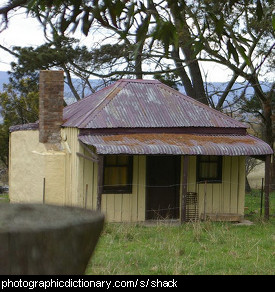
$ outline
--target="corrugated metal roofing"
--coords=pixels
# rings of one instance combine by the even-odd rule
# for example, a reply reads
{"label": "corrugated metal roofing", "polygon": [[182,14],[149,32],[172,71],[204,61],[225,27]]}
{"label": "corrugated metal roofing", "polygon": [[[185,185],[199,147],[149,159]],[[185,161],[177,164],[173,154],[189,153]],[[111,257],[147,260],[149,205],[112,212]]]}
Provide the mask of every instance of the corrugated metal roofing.
{"label": "corrugated metal roofing", "polygon": [[148,128],[171,127],[209,127],[232,128],[246,128],[245,125],[175,90],[155,80],[132,80],[122,79],[107,87],[89,96],[84,99],[69,106],[64,109],[64,122],[63,126],[68,127],[89,128],[93,129],[104,128]]}
{"label": "corrugated metal roofing", "polygon": [[196,155],[220,155],[237,156],[248,155],[252,156],[273,154],[273,152],[269,145],[259,139],[249,135],[240,136],[232,135],[206,135],[184,134],[124,134],[122,135],[83,135],[79,136],[79,140],[88,145],[91,145],[95,147],[97,154],[142,154],[147,155],[151,154]]}

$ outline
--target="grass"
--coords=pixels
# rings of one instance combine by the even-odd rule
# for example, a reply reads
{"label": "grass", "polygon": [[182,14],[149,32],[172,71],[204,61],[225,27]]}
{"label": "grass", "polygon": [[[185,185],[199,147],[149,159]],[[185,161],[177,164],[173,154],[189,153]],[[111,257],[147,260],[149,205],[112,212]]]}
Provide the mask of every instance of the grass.
{"label": "grass", "polygon": [[9,195],[6,193],[2,194],[0,194],[0,203],[8,203],[9,201]]}
{"label": "grass", "polygon": [[87,269],[87,274],[100,275],[179,275],[229,275],[233,274],[244,275],[275,275],[275,220],[267,223],[263,222],[248,226],[238,226],[227,223],[213,223],[209,222],[199,223],[190,223],[183,226],[168,226],[164,225],[150,226],[123,224],[107,224],[90,263]]}
{"label": "grass", "polygon": [[[254,225],[242,226],[231,223],[205,222],[190,223],[180,226],[159,224],[154,226],[147,226],[139,224],[124,224],[110,223],[106,225],[91,261],[87,268],[86,274],[99,275],[275,275],[275,217],[271,216],[270,221],[266,222],[259,216],[260,200],[260,193],[255,193],[246,196],[247,213],[246,218],[253,221]],[[270,214],[275,214],[275,194],[272,192],[270,200],[271,210]]]}
{"label": "grass", "polygon": [[[124,224],[112,223],[106,224],[93,256],[86,270],[86,274],[95,275],[275,275],[275,192],[270,195],[271,216],[269,221],[265,222],[260,215],[259,211],[260,205],[260,192],[255,192],[246,196],[246,218],[253,221],[254,225],[242,226],[230,223],[206,222],[189,223],[182,225],[165,225],[160,223],[154,226],[147,226],[140,224]],[[8,202],[8,195],[1,195],[1,202]]]}
{"label": "grass", "polygon": [[[263,194],[262,203],[262,216],[261,215],[261,190],[252,190],[250,194],[246,194],[245,203],[245,216],[249,219],[254,221],[261,220],[261,218],[264,214],[264,196]],[[271,217],[275,217],[275,192],[271,192],[269,200],[271,201],[269,203],[270,207],[270,215]]]}

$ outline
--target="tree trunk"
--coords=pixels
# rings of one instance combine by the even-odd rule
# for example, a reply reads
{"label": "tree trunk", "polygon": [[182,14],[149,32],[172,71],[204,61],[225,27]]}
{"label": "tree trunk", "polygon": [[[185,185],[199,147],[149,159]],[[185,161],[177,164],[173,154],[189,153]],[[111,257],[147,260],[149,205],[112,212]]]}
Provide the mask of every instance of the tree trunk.
{"label": "tree trunk", "polygon": [[191,81],[188,76],[185,69],[182,65],[182,61],[180,60],[179,51],[179,50],[174,48],[171,54],[174,61],[175,65],[177,69],[177,73],[179,76],[183,85],[187,95],[193,98],[197,97]]}
{"label": "tree trunk", "polygon": [[250,193],[251,192],[251,188],[247,177],[246,175],[245,187],[245,191],[246,193]]}
{"label": "tree trunk", "polygon": [[[270,146],[274,151],[274,132],[275,128],[273,125],[272,105],[272,103],[270,99],[266,99],[263,103],[263,112],[265,128],[264,135],[264,139]],[[270,166],[271,174],[271,183],[270,188],[271,190],[275,190],[275,184],[272,184],[272,182],[275,182],[275,170],[274,155],[273,153],[273,158]]]}
{"label": "tree trunk", "polygon": [[[173,53],[177,52],[178,55],[178,61],[176,64],[178,71],[182,74],[180,79],[184,80],[183,84],[186,90],[187,94],[198,101],[203,103],[209,105],[205,91],[204,84],[202,77],[201,72],[198,61],[194,52],[193,45],[193,40],[188,27],[186,16],[184,12],[178,13],[179,8],[176,2],[170,2],[170,10],[176,26],[179,33],[179,47],[181,51],[185,56],[184,65],[189,69],[190,79],[188,76],[184,68],[183,61],[181,61],[181,67],[179,61],[180,60],[179,51],[174,51]],[[191,91],[190,85],[193,87]],[[179,70],[180,67],[183,70]]]}

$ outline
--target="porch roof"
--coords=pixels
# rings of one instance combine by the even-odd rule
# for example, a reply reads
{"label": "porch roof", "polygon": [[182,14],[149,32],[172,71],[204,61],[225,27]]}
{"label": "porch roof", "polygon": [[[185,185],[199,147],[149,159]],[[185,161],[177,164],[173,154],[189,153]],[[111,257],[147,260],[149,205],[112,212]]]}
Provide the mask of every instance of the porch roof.
{"label": "porch roof", "polygon": [[133,134],[118,134],[96,135],[88,134],[79,136],[79,140],[85,144],[95,147],[96,153],[105,155],[110,154],[140,154],[147,155],[154,154],[177,155],[211,155],[234,156],[258,156],[272,154],[273,152],[271,148],[268,144],[257,138],[250,135],[214,135],[166,133],[137,133]]}

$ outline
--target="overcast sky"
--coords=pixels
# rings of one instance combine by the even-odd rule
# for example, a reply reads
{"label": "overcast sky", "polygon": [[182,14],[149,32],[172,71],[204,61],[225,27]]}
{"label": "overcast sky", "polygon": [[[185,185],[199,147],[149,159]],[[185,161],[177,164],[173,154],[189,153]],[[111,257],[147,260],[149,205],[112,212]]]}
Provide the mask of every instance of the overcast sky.
{"label": "overcast sky", "polygon": [[[0,32],[0,44],[7,47],[11,49],[12,46],[36,46],[42,44],[44,41],[43,31],[37,20],[27,17],[25,13],[21,13],[17,12],[16,15],[11,17],[8,26],[8,28]],[[6,71],[10,69],[10,63],[13,59],[10,54],[0,49],[0,71]],[[7,2],[6,0],[0,0],[0,6]]]}

